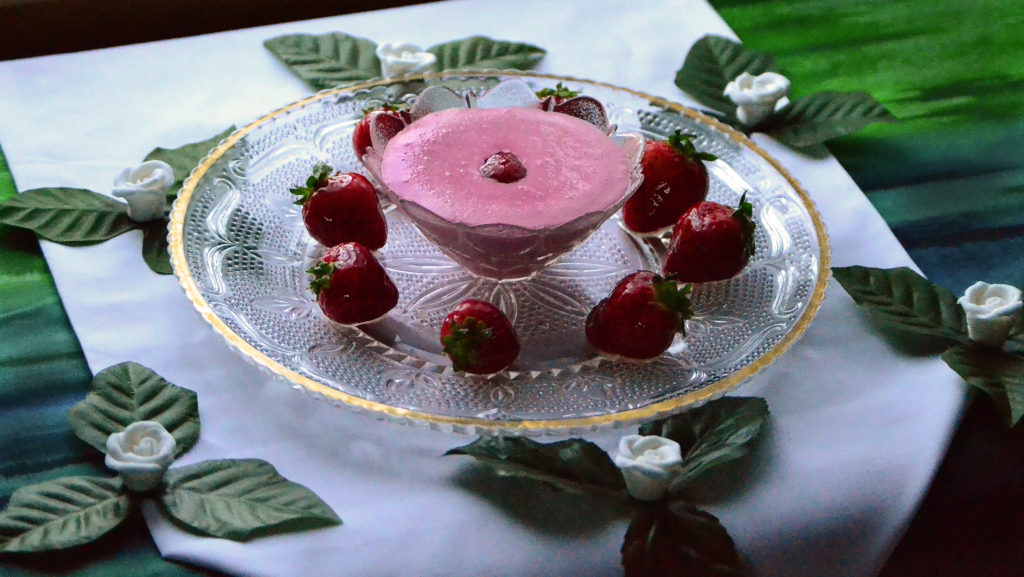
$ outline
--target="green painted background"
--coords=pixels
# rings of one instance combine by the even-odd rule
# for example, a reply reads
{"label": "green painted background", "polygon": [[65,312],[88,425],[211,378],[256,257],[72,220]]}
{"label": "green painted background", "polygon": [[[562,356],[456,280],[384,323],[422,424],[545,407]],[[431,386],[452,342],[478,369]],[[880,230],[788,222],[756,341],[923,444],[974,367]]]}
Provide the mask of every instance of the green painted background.
{"label": "green painted background", "polygon": [[[929,277],[957,292],[978,279],[1024,285],[1024,40],[1024,0],[881,1],[793,0],[789,1],[713,0],[712,4],[750,48],[770,51],[794,85],[794,96],[825,90],[868,90],[902,120],[898,124],[872,126],[861,133],[832,142],[828,148],[847,169]],[[99,454],[76,440],[64,420],[68,407],[82,398],[91,377],[33,236],[0,226],[0,508],[18,486],[69,474],[106,474]],[[920,513],[885,569],[884,577],[916,575],[995,576],[1024,574],[1024,442],[1020,433],[1006,433],[981,402],[969,410]],[[212,574],[161,560],[138,515],[107,539],[84,548],[75,556],[0,557],[0,575],[14,577],[50,575],[150,577]],[[14,184],[0,153],[0,200],[15,193]]]}
{"label": "green painted background", "polygon": [[794,96],[826,90],[870,92],[901,120],[897,123],[872,125],[860,133],[831,142],[828,147],[864,191],[929,278],[958,293],[978,279],[1024,286],[1024,89],[1024,3],[1020,0],[855,0],[788,0],[784,1],[712,0],[714,6],[748,47],[773,52],[782,71],[792,79]]}

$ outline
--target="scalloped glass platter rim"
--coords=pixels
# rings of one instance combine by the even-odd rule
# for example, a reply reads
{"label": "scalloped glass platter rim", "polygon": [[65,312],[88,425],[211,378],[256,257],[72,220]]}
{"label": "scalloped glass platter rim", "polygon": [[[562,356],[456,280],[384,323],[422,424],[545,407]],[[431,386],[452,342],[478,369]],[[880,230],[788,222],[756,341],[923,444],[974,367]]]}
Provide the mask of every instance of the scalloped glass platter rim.
{"label": "scalloped glass platter rim", "polygon": [[[273,111],[231,134],[212,150],[186,180],[171,211],[168,247],[176,276],[196,310],[243,357],[295,387],[335,404],[393,421],[461,433],[566,434],[641,423],[718,398],[779,358],[805,331],[821,306],[828,280],[829,248],[824,225],[808,194],[780,164],[740,132],[688,107],[634,90],[566,76],[514,71],[456,71],[377,81],[327,90]],[[545,274],[522,285],[485,285],[462,275],[394,210],[388,210],[389,242],[381,251],[384,266],[421,294],[364,331],[332,326],[316,308],[311,294],[300,294],[306,268],[323,249],[305,235],[287,187],[300,185],[302,167],[323,159],[346,171],[366,172],[352,162],[350,134],[364,104],[439,82],[460,89],[485,87],[508,77],[520,77],[538,89],[560,82],[604,101],[619,127],[664,137],[674,127],[696,132],[698,148],[716,153],[709,199],[732,203],[747,189],[761,219],[758,253],[739,279],[694,288],[697,317],[688,326],[688,335],[652,364],[614,362],[576,348],[560,353],[540,328],[532,332],[544,352],[534,366],[526,338],[522,363],[487,379],[456,374],[421,336],[435,330],[440,318],[427,296],[443,295],[441,300],[482,292],[525,321],[552,322],[550,332],[579,331],[586,308],[601,298],[628,269],[655,267],[664,241],[635,239],[612,220]],[[319,336],[307,341],[303,326]],[[424,271],[439,271],[436,284]],[[755,309],[736,312],[752,301]],[[285,142],[267,146],[259,139]],[[603,258],[609,249],[620,257]],[[577,282],[575,270],[587,277]]]}

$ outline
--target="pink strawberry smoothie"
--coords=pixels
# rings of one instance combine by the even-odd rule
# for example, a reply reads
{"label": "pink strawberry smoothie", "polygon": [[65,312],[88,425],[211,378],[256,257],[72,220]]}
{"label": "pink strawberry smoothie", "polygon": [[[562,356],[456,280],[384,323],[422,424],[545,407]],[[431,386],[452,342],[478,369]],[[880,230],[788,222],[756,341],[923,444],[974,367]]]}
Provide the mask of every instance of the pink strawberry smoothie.
{"label": "pink strawberry smoothie", "polygon": [[[387,143],[381,165],[381,178],[394,195],[420,205],[448,221],[470,226],[486,224],[506,224],[532,229],[548,228],[564,224],[586,214],[605,210],[621,200],[629,185],[630,165],[625,153],[615,142],[590,123],[569,115],[528,108],[459,108],[434,112],[412,123]],[[481,173],[481,168],[492,155],[501,152],[512,153],[525,168],[525,176],[513,182],[500,182]]]}

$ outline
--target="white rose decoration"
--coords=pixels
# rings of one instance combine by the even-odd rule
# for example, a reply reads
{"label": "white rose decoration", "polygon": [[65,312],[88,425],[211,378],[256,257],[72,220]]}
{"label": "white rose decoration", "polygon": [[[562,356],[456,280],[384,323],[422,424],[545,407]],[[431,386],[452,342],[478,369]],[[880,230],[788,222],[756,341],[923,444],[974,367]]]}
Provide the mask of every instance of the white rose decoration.
{"label": "white rose decoration", "polygon": [[724,94],[737,105],[737,117],[745,126],[756,126],[769,117],[777,110],[788,104],[788,97],[791,86],[790,81],[783,75],[772,72],[766,72],[756,76],[743,72],[725,87]]}
{"label": "white rose decoration", "polygon": [[113,195],[127,200],[128,206],[128,216],[138,222],[146,222],[163,218],[166,210],[167,192],[175,180],[172,167],[163,161],[150,160],[134,168],[126,169],[114,180]]}
{"label": "white rose decoration", "polygon": [[146,491],[159,486],[169,465],[173,462],[176,442],[172,435],[158,422],[150,421],[138,421],[131,424],[122,432],[109,435],[106,446],[105,465],[120,474],[126,487],[134,491]]}
{"label": "white rose decoration", "polygon": [[376,48],[376,53],[381,63],[382,74],[384,78],[395,78],[433,70],[437,59],[435,55],[429,52],[423,51],[417,46],[409,43],[382,43]]}
{"label": "white rose decoration", "polygon": [[628,435],[621,438],[614,462],[621,469],[630,495],[638,500],[647,501],[657,500],[667,491],[669,484],[682,462],[680,445],[675,441],[659,436]]}
{"label": "white rose decoration", "polygon": [[1008,337],[1011,330],[1017,322],[1022,310],[1022,292],[1013,286],[1002,284],[990,284],[979,281],[968,288],[958,302],[965,312],[969,337],[974,341],[987,346],[1001,347]]}

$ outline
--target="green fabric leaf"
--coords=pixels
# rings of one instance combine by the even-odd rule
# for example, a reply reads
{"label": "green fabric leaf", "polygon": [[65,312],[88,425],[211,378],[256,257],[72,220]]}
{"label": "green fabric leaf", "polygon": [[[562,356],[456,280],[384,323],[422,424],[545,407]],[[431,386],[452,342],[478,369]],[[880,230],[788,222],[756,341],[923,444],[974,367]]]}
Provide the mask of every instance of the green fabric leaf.
{"label": "green fabric leaf", "polygon": [[12,495],[7,507],[0,515],[0,552],[21,553],[66,549],[94,541],[109,532],[126,519],[131,510],[131,502],[119,478],[107,478],[78,476],[61,478],[19,488]]}
{"label": "green fabric leaf", "polygon": [[1024,414],[1024,360],[1021,356],[1004,352],[1001,350],[974,344],[976,345],[958,345],[941,354],[942,359],[969,384],[979,389],[989,396],[1010,427],[1015,426]]}
{"label": "green fabric leaf", "polygon": [[146,367],[133,362],[124,362],[105,369],[95,376],[85,399],[72,407],[68,415],[69,422],[76,435],[85,442],[105,453],[107,439],[110,434],[122,431],[131,423],[144,420],[160,422],[175,439],[177,445],[175,455],[180,456],[193,447],[200,435],[200,427],[197,396],[193,391],[173,385]]}
{"label": "green fabric leaf", "polygon": [[341,520],[323,501],[307,488],[282,478],[271,464],[259,459],[206,461],[187,467],[170,469],[165,476],[166,489],[162,497],[162,502],[171,516],[178,522],[199,534],[241,541],[276,533],[299,531],[341,524]]}
{"label": "green fabric leaf", "polygon": [[147,265],[155,272],[159,274],[173,274],[173,269],[170,262],[167,225],[169,224],[166,218],[145,223],[143,231],[142,255]]}
{"label": "green fabric leaf", "polygon": [[885,107],[866,92],[852,92],[846,93],[824,92],[810,95],[791,102],[758,128],[790,146],[798,148],[819,144],[835,138],[854,133],[875,122],[894,122],[896,119]]}
{"label": "green fabric leaf", "polygon": [[703,104],[734,119],[736,106],[723,92],[728,83],[744,72],[756,75],[769,71],[777,72],[773,57],[768,53],[747,50],[743,45],[723,37],[712,35],[706,35],[697,41],[689,51],[682,66],[676,73],[675,85]]}
{"label": "green fabric leaf", "polygon": [[595,444],[581,439],[572,439],[546,444],[520,437],[504,438],[482,436],[471,444],[447,451],[446,455],[467,455],[475,458],[502,475],[522,477],[541,481],[563,490],[579,493],[589,492],[594,490],[620,492],[625,490],[625,482],[618,468],[607,454]]}
{"label": "green fabric leaf", "polygon": [[436,45],[426,49],[437,57],[437,70],[472,69],[512,69],[527,70],[535,67],[547,52],[543,49],[533,45],[492,39],[482,36],[475,36],[463,39]]}
{"label": "green fabric leaf", "polygon": [[676,501],[641,508],[634,517],[626,533],[621,551],[625,577],[738,577],[748,574],[735,548],[735,544],[717,518],[685,502]]}
{"label": "green fabric leaf", "polygon": [[178,192],[191,172],[209,152],[223,140],[235,131],[236,127],[232,126],[222,132],[206,140],[188,144],[174,149],[156,148],[147,155],[144,161],[157,160],[163,161],[172,167],[176,179],[168,191],[168,197],[176,197]]}
{"label": "green fabric leaf", "polygon": [[658,435],[678,442],[682,448],[683,460],[680,473],[671,481],[670,492],[677,492],[705,472],[718,465],[734,460],[747,454],[750,441],[756,438],[769,414],[768,404],[764,399],[752,397],[725,397],[678,415],[643,425],[639,431],[641,435]]}
{"label": "green fabric leaf", "polygon": [[79,245],[94,244],[108,240],[135,228],[139,225],[127,216],[127,204],[101,194],[84,189],[64,188],[40,188],[26,191],[0,204],[0,223],[34,231],[39,237],[62,244]]}
{"label": "green fabric leaf", "polygon": [[857,266],[832,268],[833,276],[859,305],[869,308],[884,323],[893,327],[914,333],[935,336],[968,343],[964,311],[958,304],[956,295],[944,288],[934,284],[908,268],[882,269]]}
{"label": "green fabric leaf", "polygon": [[381,76],[381,68],[379,60],[375,53],[377,44],[369,40],[337,32],[318,35],[299,34],[275,37],[264,42],[265,47],[303,81],[315,90],[331,88],[344,83],[363,81]]}

